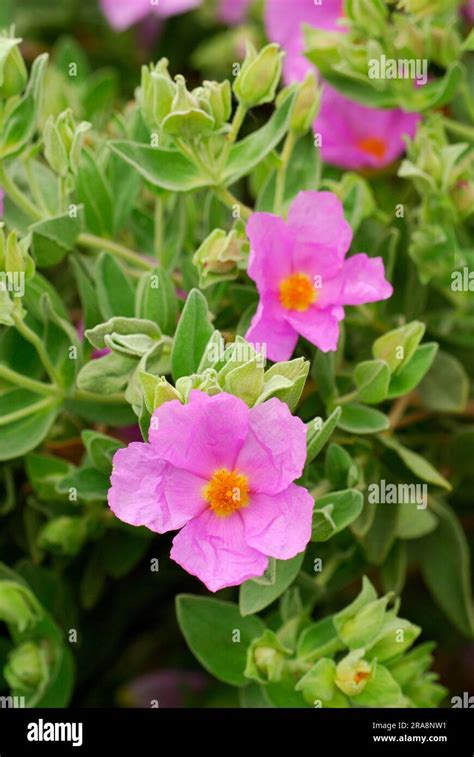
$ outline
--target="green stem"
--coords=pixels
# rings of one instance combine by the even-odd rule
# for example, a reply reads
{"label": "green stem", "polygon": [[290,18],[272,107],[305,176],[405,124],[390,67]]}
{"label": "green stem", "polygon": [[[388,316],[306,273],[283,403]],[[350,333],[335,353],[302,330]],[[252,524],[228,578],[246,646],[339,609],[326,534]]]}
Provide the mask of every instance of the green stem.
{"label": "green stem", "polygon": [[290,131],[287,135],[280,157],[281,163],[277,171],[274,205],[274,211],[277,215],[281,214],[284,195],[285,183],[288,165],[290,159],[296,142],[295,135]]}
{"label": "green stem", "polygon": [[160,197],[156,197],[154,211],[154,248],[155,256],[159,262],[161,260],[163,241],[163,202]]}
{"label": "green stem", "polygon": [[221,172],[224,169],[231,149],[237,137],[248,110],[249,109],[240,102],[234,115],[230,130],[226,138],[226,141],[220,157],[219,166]]}
{"label": "green stem", "polygon": [[474,141],[474,127],[471,127],[466,124],[454,120],[443,116],[443,123],[446,129],[452,133],[465,138],[470,141]]}
{"label": "green stem", "polygon": [[148,270],[155,268],[155,263],[144,259],[139,253],[111,240],[103,238],[87,233],[81,233],[77,240],[79,244],[87,248],[97,250],[105,250],[130,263]]}
{"label": "green stem", "polygon": [[0,417],[0,427],[29,416],[33,413],[38,412],[52,406],[54,403],[51,398],[45,398],[39,401]]}
{"label": "green stem", "polygon": [[199,155],[193,147],[180,138],[175,138],[175,143],[183,154],[204,174],[202,175],[209,177],[210,179],[214,179],[210,173],[211,166],[205,164]]}
{"label": "green stem", "polygon": [[30,200],[17,186],[8,174],[3,164],[0,161],[0,184],[12,201],[28,215],[36,220],[41,220],[42,216],[41,212],[37,210],[34,204]]}
{"label": "green stem", "polygon": [[358,391],[354,391],[341,396],[334,398],[334,406],[348,404],[356,399],[358,395]]}
{"label": "green stem", "polygon": [[59,384],[58,376],[54,366],[51,361],[41,338],[31,329],[27,325],[19,316],[15,315],[13,317],[16,329],[25,339],[33,345],[47,373],[54,384]]}
{"label": "green stem", "polygon": [[247,206],[239,201],[229,190],[223,187],[214,187],[214,191],[216,195],[227,207],[232,208],[236,205],[239,207],[241,216],[245,219],[248,219],[252,213],[252,209]]}
{"label": "green stem", "polygon": [[122,393],[99,394],[84,390],[76,390],[72,398],[73,400],[88,401],[109,404],[126,404],[125,395]]}
{"label": "green stem", "polygon": [[0,365],[0,377],[17,386],[20,386],[33,392],[46,395],[58,396],[58,389],[56,386],[32,379],[11,369],[4,365]]}
{"label": "green stem", "polygon": [[36,177],[32,168],[30,160],[26,160],[24,164],[26,174],[30,188],[33,198],[37,205],[41,208],[43,215],[48,216],[51,214],[45,202],[43,194],[40,188]]}
{"label": "green stem", "polygon": [[67,177],[62,176],[58,176],[58,194],[59,212],[62,213],[66,210],[67,194]]}

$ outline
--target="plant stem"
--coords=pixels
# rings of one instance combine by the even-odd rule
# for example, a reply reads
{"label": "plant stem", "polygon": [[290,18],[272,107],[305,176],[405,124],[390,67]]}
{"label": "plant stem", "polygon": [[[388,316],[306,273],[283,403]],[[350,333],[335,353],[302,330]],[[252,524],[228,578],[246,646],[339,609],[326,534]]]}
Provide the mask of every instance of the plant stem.
{"label": "plant stem", "polygon": [[35,220],[41,220],[42,216],[41,212],[37,210],[34,204],[30,200],[17,186],[8,174],[3,164],[0,161],[0,184],[12,201],[28,215]]}
{"label": "plant stem", "polygon": [[335,398],[334,401],[335,406],[339,405],[343,405],[351,402],[357,398],[358,392],[354,391]]}
{"label": "plant stem", "polygon": [[71,399],[75,400],[97,402],[108,404],[126,404],[125,396],[123,393],[99,394],[84,390],[76,390]]}
{"label": "plant stem", "polygon": [[163,200],[159,197],[155,197],[154,218],[154,248],[155,256],[159,262],[161,260],[163,241]]}
{"label": "plant stem", "polygon": [[58,387],[56,386],[32,379],[11,369],[4,365],[0,365],[0,377],[13,384],[16,386],[20,386],[33,392],[46,395],[58,396]]}
{"label": "plant stem", "polygon": [[193,147],[180,138],[175,138],[175,143],[183,154],[202,172],[204,176],[214,179],[210,173],[211,166],[207,165],[203,162],[201,158]]}
{"label": "plant stem", "polygon": [[59,213],[63,213],[66,209],[67,193],[67,177],[62,176],[58,176],[58,193]]}
{"label": "plant stem", "polygon": [[252,213],[252,209],[247,206],[239,201],[229,190],[223,187],[214,187],[215,194],[227,207],[232,208],[236,205],[238,206],[242,217],[248,219]]}
{"label": "plant stem", "polygon": [[219,169],[222,171],[228,159],[231,148],[236,140],[241,127],[247,113],[247,107],[240,102],[235,113],[231,124],[231,128],[226,138],[226,141],[219,160]]}
{"label": "plant stem", "polygon": [[280,156],[281,164],[277,171],[274,204],[274,211],[277,215],[281,214],[282,207],[284,196],[285,182],[288,164],[292,154],[296,141],[295,135],[290,131],[288,133]]}
{"label": "plant stem", "polygon": [[6,415],[0,416],[0,427],[29,416],[31,414],[53,406],[55,402],[50,398],[45,397],[37,402],[12,412]]}
{"label": "plant stem", "polygon": [[451,132],[467,139],[470,141],[474,141],[474,128],[467,125],[461,122],[445,117],[443,117],[443,123],[446,129]]}
{"label": "plant stem", "polygon": [[144,258],[137,252],[111,240],[103,238],[87,233],[81,233],[78,238],[78,243],[83,246],[91,249],[108,251],[114,254],[118,257],[132,264],[148,270],[155,268],[155,263]]}
{"label": "plant stem", "polygon": [[33,345],[46,371],[53,383],[57,385],[59,384],[58,377],[56,370],[49,357],[42,339],[31,329],[27,325],[18,315],[13,315],[15,326],[19,333],[29,342]]}

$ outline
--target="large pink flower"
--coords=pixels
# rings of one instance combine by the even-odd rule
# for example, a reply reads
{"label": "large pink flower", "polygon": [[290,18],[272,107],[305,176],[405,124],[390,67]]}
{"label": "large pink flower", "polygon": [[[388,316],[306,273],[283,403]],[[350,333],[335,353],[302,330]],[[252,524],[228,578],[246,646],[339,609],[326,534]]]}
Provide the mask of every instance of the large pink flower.
{"label": "large pink flower", "polygon": [[109,23],[116,30],[121,31],[146,18],[152,13],[161,18],[165,18],[183,13],[189,10],[193,9],[201,4],[201,0],[160,0],[156,4],[149,0],[101,0],[101,8]]}
{"label": "large pink flower", "polygon": [[303,56],[304,40],[302,28],[303,24],[330,31],[336,31],[343,28],[338,25],[338,19],[343,18],[343,0],[323,0],[319,5],[312,0],[267,0],[265,10],[265,24],[267,35],[270,40],[279,43],[286,53],[283,65],[284,77],[287,84],[303,80],[307,72],[313,69],[313,65]]}
{"label": "large pink flower", "polygon": [[248,9],[252,1],[253,0],[220,0],[217,13],[219,20],[226,24],[233,25],[241,23],[245,18]]}
{"label": "large pink flower", "polygon": [[311,536],[313,499],[305,489],[292,483],[301,475],[306,455],[306,432],[303,422],[292,415],[286,405],[275,398],[251,409],[240,399],[224,393],[210,397],[198,391],[192,391],[188,405],[183,405],[177,400],[166,403],[154,412],[150,427],[149,443],[133,443],[115,453],[108,502],[117,517],[129,524],[146,527],[159,533],[181,529],[173,541],[171,557],[187,571],[200,578],[210,591],[215,591],[263,574],[268,564],[268,556],[286,560],[303,551]]}
{"label": "large pink flower", "polygon": [[368,107],[348,99],[331,87],[325,85],[320,112],[313,126],[314,132],[321,135],[321,154],[324,161],[347,169],[380,168],[396,160],[405,150],[404,135],[413,138],[420,118],[418,114],[405,112],[400,109],[381,110]]}
{"label": "large pink flower", "polygon": [[342,203],[334,193],[307,191],[298,194],[290,207],[287,221],[270,213],[254,213],[248,221],[247,232],[251,245],[248,274],[255,281],[260,297],[259,305],[246,336],[249,341],[266,345],[268,358],[275,361],[285,361],[291,356],[299,335],[303,336],[324,352],[336,350],[339,336],[339,321],[344,318],[344,305],[356,305],[386,299],[392,295],[392,286],[385,280],[383,260],[379,257],[371,258],[363,253],[344,259],[352,241],[352,229],[344,217]]}

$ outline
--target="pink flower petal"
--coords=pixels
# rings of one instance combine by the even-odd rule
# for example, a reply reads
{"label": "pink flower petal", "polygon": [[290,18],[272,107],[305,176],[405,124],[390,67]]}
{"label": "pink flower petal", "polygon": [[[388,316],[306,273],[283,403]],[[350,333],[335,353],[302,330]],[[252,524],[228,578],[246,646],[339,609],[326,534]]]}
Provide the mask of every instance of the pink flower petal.
{"label": "pink flower petal", "polygon": [[385,280],[384,265],[381,257],[369,258],[364,252],[348,258],[344,263],[342,270],[333,279],[323,283],[318,303],[322,307],[330,304],[347,305],[357,305],[387,299],[393,294],[393,287]]}
{"label": "pink flower petal", "polygon": [[352,241],[352,230],[349,223],[345,220],[342,203],[336,195],[330,192],[303,191],[299,193],[292,202],[288,214],[288,224],[290,233],[295,242],[293,266],[294,270],[304,272],[313,276],[318,274],[325,278],[329,278],[337,272],[341,266]]}
{"label": "pink flower petal", "polygon": [[292,273],[292,262],[293,242],[287,226],[283,219],[270,213],[259,213],[253,213],[248,222],[246,232],[250,242],[251,249],[248,267],[248,275],[255,281],[260,292],[270,289],[278,291],[280,281]]}
{"label": "pink flower petal", "polygon": [[154,412],[150,426],[149,439],[156,455],[177,467],[203,477],[209,480],[216,469],[224,467],[232,470],[248,431],[249,409],[243,401],[231,395],[223,393],[211,397],[199,391],[191,391],[189,403],[183,406],[177,399],[164,404]]}
{"label": "pink flower petal", "polygon": [[151,6],[149,0],[101,0],[101,8],[109,23],[113,28],[119,31],[126,29],[146,17],[151,11]]}
{"label": "pink flower petal", "polygon": [[219,517],[208,509],[185,526],[174,538],[170,557],[187,571],[201,580],[210,591],[214,592],[228,586],[238,585],[249,579],[262,575],[268,564],[268,558],[260,552],[247,545],[244,538],[244,529],[242,519],[239,512],[227,517]]}
{"label": "pink flower petal", "polygon": [[174,468],[161,460],[151,445],[144,443],[132,443],[126,448],[118,450],[114,455],[110,489],[108,493],[108,502],[111,509],[119,519],[134,526],[145,526],[151,530],[160,533],[180,528],[190,519],[202,512],[208,506],[202,496],[202,489],[206,482],[201,478]]}
{"label": "pink flower petal", "polygon": [[249,432],[236,462],[236,468],[248,476],[250,490],[270,494],[280,492],[301,475],[306,459],[306,431],[304,423],[298,418],[292,415],[287,405],[275,397],[260,405],[253,407],[250,411],[250,424]]}
{"label": "pink flower petal", "polygon": [[289,359],[295,347],[298,337],[298,335],[294,329],[284,318],[281,312],[284,309],[277,307],[266,299],[262,298],[245,337],[250,342],[254,344],[266,345],[266,354],[269,359],[273,361],[284,361]]}
{"label": "pink flower petal", "polygon": [[301,335],[324,352],[337,350],[339,336],[339,322],[341,313],[338,310],[334,311],[332,307],[321,309],[316,305],[314,305],[304,312],[289,311],[288,319],[293,328]]}
{"label": "pink flower petal", "polygon": [[270,556],[280,559],[286,560],[291,558],[303,551],[311,538],[312,520],[314,501],[308,491],[302,487],[292,484],[288,488],[277,494],[270,496],[263,494],[252,494],[249,506],[241,511],[244,524],[246,542],[252,547]]}

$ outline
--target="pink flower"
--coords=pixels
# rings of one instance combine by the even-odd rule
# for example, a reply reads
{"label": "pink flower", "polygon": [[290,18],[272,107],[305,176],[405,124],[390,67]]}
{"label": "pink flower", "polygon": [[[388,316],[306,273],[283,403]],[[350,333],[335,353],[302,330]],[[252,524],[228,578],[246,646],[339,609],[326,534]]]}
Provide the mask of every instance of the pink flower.
{"label": "pink flower", "polygon": [[384,266],[381,257],[369,258],[364,252],[344,260],[352,239],[352,228],[344,218],[342,205],[337,196],[329,192],[306,191],[298,194],[290,207],[287,221],[270,213],[254,213],[248,221],[247,232],[251,245],[248,274],[256,283],[260,298],[259,305],[246,336],[249,341],[266,344],[267,354],[272,361],[284,361],[290,358],[300,334],[324,352],[336,350],[339,336],[339,321],[344,319],[344,305],[356,305],[386,299],[394,292],[384,277]]}
{"label": "pink flower", "polygon": [[368,107],[348,99],[331,87],[325,85],[320,112],[313,126],[315,133],[321,134],[321,154],[324,161],[347,169],[380,168],[396,160],[405,150],[404,136],[414,137],[420,117],[417,113],[407,113],[399,109],[381,110]]}
{"label": "pink flower", "polygon": [[319,4],[315,4],[314,0],[267,0],[265,11],[265,24],[267,35],[270,40],[279,44],[287,52],[283,63],[284,79],[287,84],[297,81],[302,81],[308,71],[313,69],[313,65],[303,56],[304,40],[302,28],[303,24],[330,31],[337,31],[343,28],[337,24],[338,19],[343,17],[343,0],[324,0]]}
{"label": "pink flower", "polygon": [[116,30],[121,31],[146,18],[151,12],[161,18],[166,18],[170,16],[181,14],[195,8],[201,4],[201,0],[159,0],[159,2],[151,0],[101,0],[101,8],[109,23]]}
{"label": "pink flower", "polygon": [[466,0],[463,9],[464,14],[467,20],[472,23],[474,22],[474,0]]}
{"label": "pink flower", "polygon": [[172,542],[171,558],[202,581],[212,592],[264,574],[270,556],[285,560],[303,551],[311,536],[313,499],[305,489],[292,483],[301,475],[306,455],[306,434],[303,422],[292,415],[284,403],[274,398],[251,409],[240,399],[225,393],[210,397],[198,391],[192,391],[188,405],[183,405],[177,400],[167,402],[154,412],[150,426],[149,443],[133,443],[115,453],[108,500],[110,508],[121,521],[160,533],[181,529]]}
{"label": "pink flower", "polygon": [[218,9],[218,16],[219,20],[226,24],[233,25],[241,23],[245,18],[248,9],[252,1],[253,0],[221,0]]}

